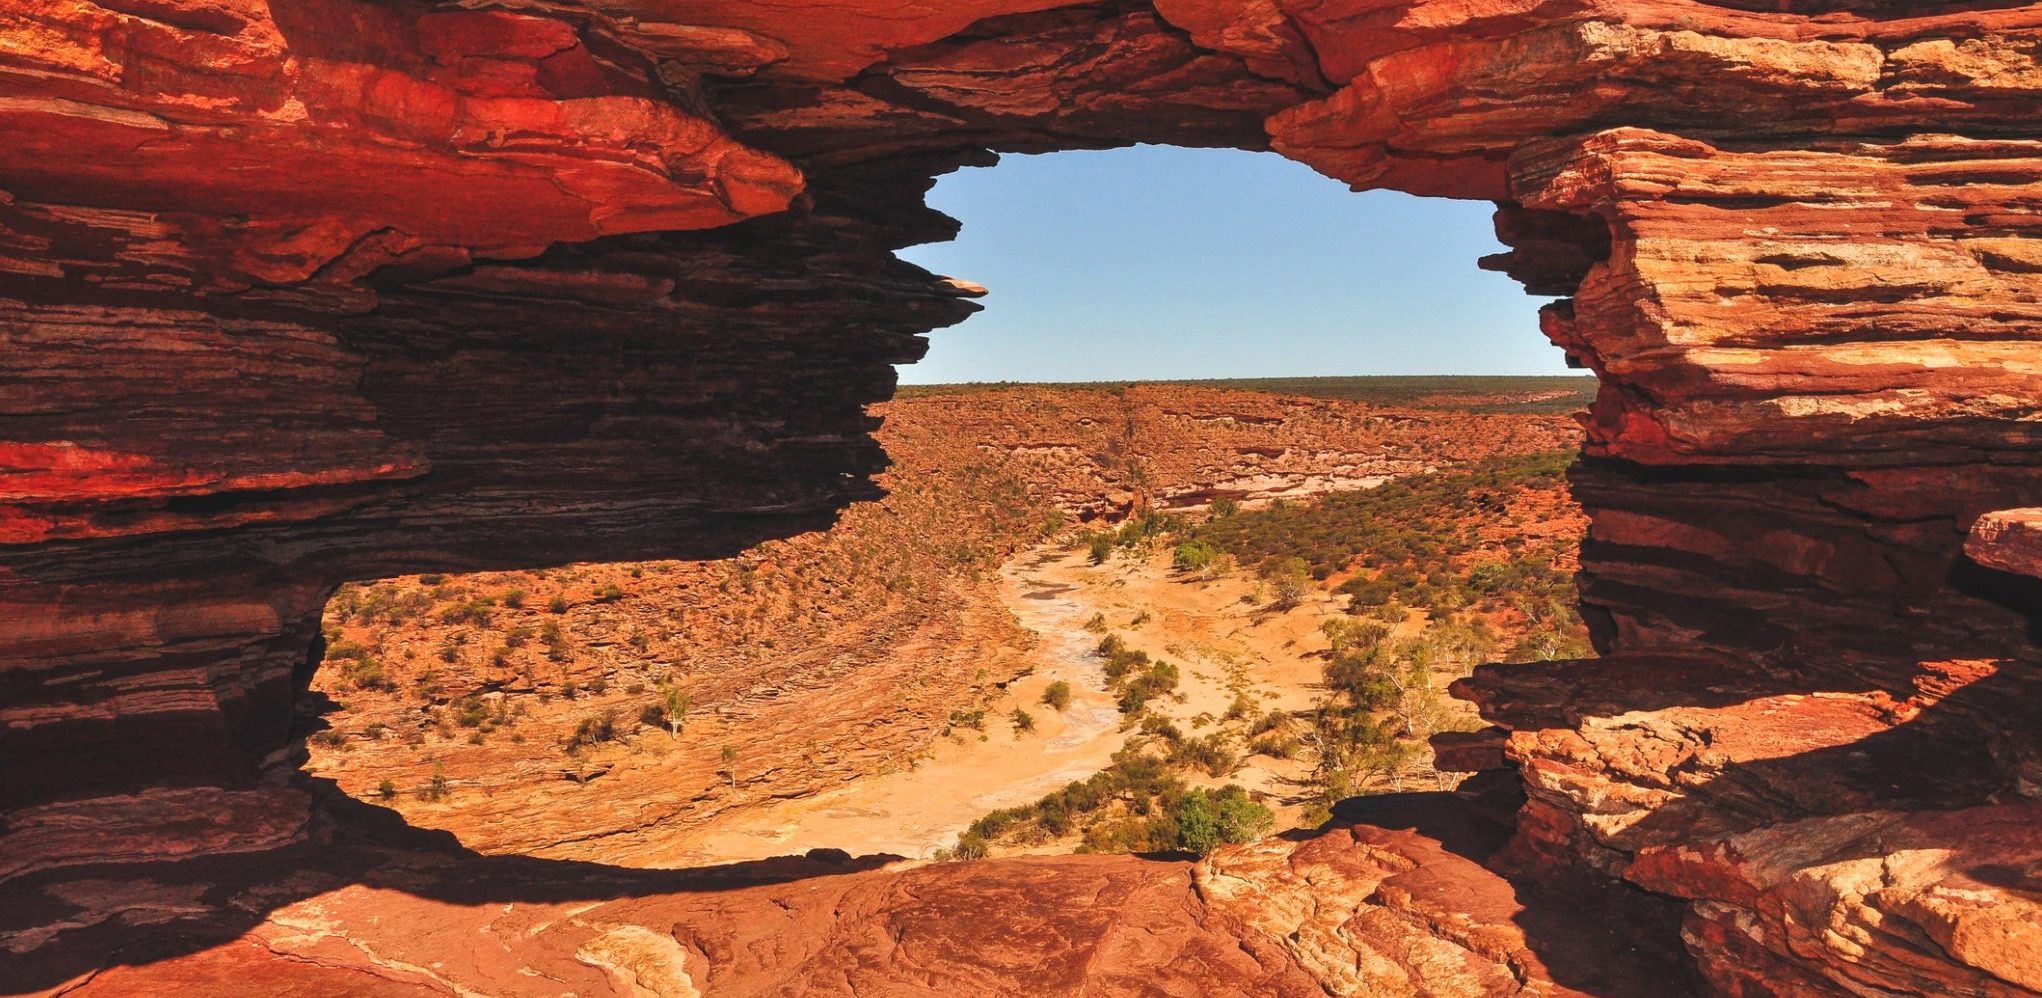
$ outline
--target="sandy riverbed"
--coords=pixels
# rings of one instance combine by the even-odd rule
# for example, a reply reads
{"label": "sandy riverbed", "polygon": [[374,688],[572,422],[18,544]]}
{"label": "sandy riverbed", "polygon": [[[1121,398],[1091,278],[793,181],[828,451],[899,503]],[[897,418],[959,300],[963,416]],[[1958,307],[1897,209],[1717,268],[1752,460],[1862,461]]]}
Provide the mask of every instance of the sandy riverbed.
{"label": "sandy riverbed", "polygon": [[[1093,650],[1101,636],[1095,617],[1131,646],[1180,666],[1179,694],[1151,706],[1190,736],[1208,731],[1242,692],[1261,709],[1303,710],[1319,696],[1324,640],[1318,626],[1339,612],[1334,598],[1317,592],[1301,606],[1283,614],[1267,608],[1259,582],[1242,573],[1197,579],[1172,570],[1167,551],[1120,556],[1094,567],[1082,551],[1051,546],[1029,551],[1003,568],[1000,593],[1010,612],[1037,637],[1018,674],[988,709],[984,733],[963,728],[910,768],[865,779],[833,791],[749,810],[701,831],[684,851],[689,863],[718,863],[762,858],[824,848],[925,858],[953,843],[964,827],[991,810],[1021,804],[1104,768],[1128,737]],[[1225,779],[1268,794],[1282,821],[1295,818],[1305,763],[1256,757]],[[1059,680],[1071,683],[1075,699],[1062,714],[1039,702],[1046,687]],[[1017,734],[1007,716],[1019,705],[1036,717],[1035,731]]]}

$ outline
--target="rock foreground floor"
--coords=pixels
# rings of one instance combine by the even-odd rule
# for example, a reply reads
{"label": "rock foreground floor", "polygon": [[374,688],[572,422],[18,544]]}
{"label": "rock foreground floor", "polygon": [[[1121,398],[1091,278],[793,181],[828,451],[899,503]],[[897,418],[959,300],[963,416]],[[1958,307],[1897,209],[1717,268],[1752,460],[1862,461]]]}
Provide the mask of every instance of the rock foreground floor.
{"label": "rock foreground floor", "polygon": [[[1640,895],[1542,896],[1480,866],[1507,838],[1499,807],[1472,794],[1416,794],[1371,802],[1368,821],[1226,849],[1201,862],[1123,857],[1048,857],[882,868],[887,858],[821,854],[696,871],[637,871],[578,862],[479,857],[397,823],[392,814],[364,805],[340,804],[315,846],[252,855],[227,863],[174,864],[70,879],[63,893],[84,906],[78,919],[129,918],[116,964],[86,971],[40,952],[22,969],[65,981],[53,990],[69,995],[330,996],[460,993],[497,995],[1028,994],[1322,995],[1326,993],[1476,995],[1663,995],[1682,973],[1675,952],[1649,942],[1672,912]],[[187,922],[203,898],[220,910]],[[164,948],[184,955],[152,960]]]}

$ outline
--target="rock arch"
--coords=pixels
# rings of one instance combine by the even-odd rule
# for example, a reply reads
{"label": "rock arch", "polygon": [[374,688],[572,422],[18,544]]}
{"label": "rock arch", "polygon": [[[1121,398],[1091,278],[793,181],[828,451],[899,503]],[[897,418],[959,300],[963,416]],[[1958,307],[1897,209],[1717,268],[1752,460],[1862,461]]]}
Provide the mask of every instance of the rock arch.
{"label": "rock arch", "polygon": [[[1576,482],[1593,519],[1582,591],[1606,659],[1574,670],[1490,669],[1462,689],[1509,731],[1509,755],[1532,789],[1511,856],[1556,878],[1583,867],[1692,900],[1687,938],[1707,980],[1728,990],[1751,978],[1921,990],[1944,978],[1805,942],[1794,925],[1863,915],[1795,893],[1799,870],[1738,866],[1769,835],[1829,836],[1839,863],[1873,837],[1965,852],[1964,827],[2017,825],[2037,812],[2037,593],[2032,516],[1991,512],[2042,506],[2042,131],[2042,6],[1972,2],[1612,0],[979,0],[922,7],[858,0],[805,12],[739,0],[670,7],[633,0],[454,2],[60,0],[0,12],[0,490],[0,879],[79,862],[261,847],[303,834],[287,708],[316,659],[318,607],[349,577],[624,556],[707,557],[828,521],[882,462],[860,406],[892,391],[891,364],[920,355],[919,333],[970,313],[956,286],[892,259],[891,250],[953,231],[919,202],[933,176],[991,154],[1150,142],[1273,149],[1354,185],[1495,201],[1507,253],[1483,262],[1563,301],[1542,313],[1545,333],[1603,379]],[[1977,935],[2002,930],[1932,890],[1979,880],[1946,865],[1860,931],[1970,985],[2042,987]],[[2039,847],[1979,837],[1977,869]]]}

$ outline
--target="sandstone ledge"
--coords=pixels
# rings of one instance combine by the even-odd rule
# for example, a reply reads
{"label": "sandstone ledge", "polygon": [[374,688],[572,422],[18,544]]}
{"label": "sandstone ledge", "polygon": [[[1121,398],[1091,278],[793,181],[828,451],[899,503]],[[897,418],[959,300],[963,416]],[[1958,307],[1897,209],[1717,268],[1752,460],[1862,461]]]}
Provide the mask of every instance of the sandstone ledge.
{"label": "sandstone ledge", "polygon": [[1980,518],[1973,526],[1965,551],[1978,563],[2000,570],[2042,578],[2042,509],[2023,509],[1994,512]]}

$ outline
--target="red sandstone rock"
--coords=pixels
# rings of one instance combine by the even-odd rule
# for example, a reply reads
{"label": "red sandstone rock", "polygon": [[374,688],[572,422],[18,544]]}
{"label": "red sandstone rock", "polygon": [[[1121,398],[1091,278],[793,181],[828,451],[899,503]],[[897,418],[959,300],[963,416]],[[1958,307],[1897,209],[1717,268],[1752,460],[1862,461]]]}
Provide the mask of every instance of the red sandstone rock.
{"label": "red sandstone rock", "polygon": [[2042,577],[2042,509],[1997,511],[1980,518],[1972,527],[1966,546],[1966,553],[1979,563],[2006,571]]}
{"label": "red sandstone rock", "polygon": [[[1195,0],[1079,6],[1032,0],[805,9],[721,0],[688,9],[623,0],[459,10],[417,2],[57,1],[0,12],[0,804],[8,827],[68,856],[61,815],[94,815],[137,858],[238,848],[217,821],[146,841],[164,791],[274,795],[295,761],[290,719],[325,597],[341,580],[437,568],[517,567],[603,557],[706,557],[826,522],[881,465],[860,404],[885,397],[918,332],[964,316],[955,288],[892,261],[890,249],[953,231],[918,204],[929,177],[985,154],[1154,141],[1277,149],[1355,185],[1504,200],[1498,230],[1515,249],[1488,262],[1555,296],[1540,326],[1605,383],[1577,479],[1594,524],[1583,554],[1584,600],[1608,661],[1574,676],[1474,683],[1534,786],[1513,854],[1555,876],[1584,858],[1613,871],[1736,836],[1752,850],[1790,847],[1769,825],[1832,831],[1875,819],[1908,840],[2025,856],[2019,829],[1963,825],[1932,812],[2007,807],[2037,793],[2034,582],[1963,560],[1967,531],[1988,512],[2039,507],[2037,202],[2042,190],[2035,5],[1837,0]],[[1699,893],[1687,938],[1712,986],[1737,993],[2032,987],[2027,965],[1990,942],[2021,926],[1950,908],[1943,892],[2015,889],[1938,868],[1897,881],[1891,925],[1915,927],[1905,945],[1792,947],[1750,930],[1789,908],[1859,932],[1873,907],[1808,901],[1830,881],[1747,856],[1703,864],[1724,897]],[[653,980],[662,943],[632,933],[577,939],[610,981]],[[1999,567],[2020,564],[2021,536],[1990,518],[1972,550]],[[29,953],[64,921],[52,915],[8,936]],[[364,989],[392,972],[353,966],[322,986]],[[187,884],[135,910],[180,910],[201,893]],[[268,843],[296,822],[249,819],[248,842]],[[1009,981],[977,968],[945,983]]]}
{"label": "red sandstone rock", "polygon": [[1728,994],[1767,983],[1762,969],[1736,956],[1741,946],[1764,951],[1770,963],[1814,969],[1853,992],[2008,995],[2042,993],[2042,907],[2035,899],[2035,864],[2042,859],[2042,844],[2033,833],[2039,807],[2033,802],[1939,813],[1873,812],[1790,823],[1720,840],[1649,850],[1631,867],[1630,877],[1650,889],[1700,901],[1692,910],[1687,930],[1706,977]]}
{"label": "red sandstone rock", "polygon": [[[92,884],[46,880],[35,904],[84,925],[127,918],[205,937],[228,912],[246,924],[219,944],[167,959],[140,959],[97,970],[99,955],[37,949],[34,980],[80,995],[297,993],[557,995],[824,994],[1197,994],[1320,995],[1364,984],[1412,994],[1657,996],[1678,979],[1669,948],[1631,947],[1634,929],[1658,923],[1646,898],[1528,893],[1477,863],[1469,817],[1443,794],[1395,816],[1423,830],[1336,826],[1314,837],[1224,849],[1198,864],[1127,857],[1043,857],[874,869],[878,858],[801,857],[698,871],[654,871],[477,857],[415,841],[385,842],[343,823],[321,847],[275,850],[188,881],[173,868],[152,881],[117,875]],[[10,919],[0,917],[0,946],[22,942]],[[211,905],[190,896],[200,884],[211,890]]]}
{"label": "red sandstone rock", "polygon": [[[1515,195],[1530,208],[1594,212],[1612,223],[1610,258],[1588,270],[1567,317],[1547,329],[1604,377],[1607,393],[1590,426],[1590,451],[1654,463],[1773,460],[1842,464],[1944,464],[2036,447],[2038,430],[2024,414],[2040,387],[2032,360],[2042,343],[2042,315],[2026,304],[2042,286],[2025,256],[2024,223],[2001,199],[2024,201],[2042,189],[2042,145],[1925,136],[1895,143],[1827,143],[1804,152],[1734,151],[1662,133],[1615,131],[1522,149],[1513,163]],[[1957,206],[2002,225],[1989,237],[1952,210]],[[1627,401],[1622,385],[1650,385],[1650,406]],[[1641,285],[1658,288],[1648,309],[1635,298]]]}
{"label": "red sandstone rock", "polygon": [[1471,732],[1441,732],[1430,737],[1430,744],[1434,754],[1434,767],[1443,772],[1477,773],[1508,769],[1510,765],[1506,758],[1507,732],[1495,727]]}
{"label": "red sandstone rock", "polygon": [[[556,20],[501,14],[435,14],[347,3],[293,5],[280,14],[261,1],[204,9],[185,20],[67,0],[7,15],[0,25],[15,41],[0,60],[0,121],[15,138],[0,155],[0,187],[15,198],[94,209],[164,211],[183,221],[214,288],[293,283],[321,276],[348,280],[408,255],[440,248],[477,256],[532,256],[557,241],[581,241],[612,233],[709,227],[783,209],[802,183],[791,165],[728,140],[712,123],[655,99],[644,81],[599,65],[583,47],[572,26]],[[586,66],[580,74],[555,71],[571,58]]]}

